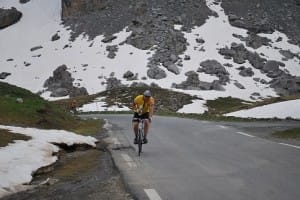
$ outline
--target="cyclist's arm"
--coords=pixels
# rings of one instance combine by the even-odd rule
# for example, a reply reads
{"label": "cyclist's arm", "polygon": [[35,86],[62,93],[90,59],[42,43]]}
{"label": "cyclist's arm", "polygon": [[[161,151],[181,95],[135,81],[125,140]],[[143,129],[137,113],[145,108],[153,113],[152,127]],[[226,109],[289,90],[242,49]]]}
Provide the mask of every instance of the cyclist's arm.
{"label": "cyclist's arm", "polygon": [[152,118],[154,111],[154,103],[151,103],[149,109],[149,117]]}
{"label": "cyclist's arm", "polygon": [[136,111],[137,104],[134,102],[133,101],[131,109],[132,111]]}

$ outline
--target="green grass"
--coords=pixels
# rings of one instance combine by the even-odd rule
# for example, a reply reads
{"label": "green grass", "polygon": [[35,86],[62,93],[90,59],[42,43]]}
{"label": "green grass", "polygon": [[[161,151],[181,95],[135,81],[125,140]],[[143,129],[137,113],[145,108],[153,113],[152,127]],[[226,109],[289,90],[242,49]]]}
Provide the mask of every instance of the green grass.
{"label": "green grass", "polygon": [[298,128],[294,128],[279,132],[278,132],[271,134],[275,137],[286,139],[300,139],[300,127]]}
{"label": "green grass", "polygon": [[[83,120],[78,117],[71,115],[69,111],[62,106],[52,102],[47,101],[25,89],[18,87],[2,82],[0,82],[0,124],[7,125],[22,126],[39,128],[46,129],[62,129],[74,132],[81,134],[88,134],[92,135],[98,133],[104,122],[100,120]],[[18,98],[22,98],[23,102],[21,103],[17,101]]]}
{"label": "green grass", "polygon": [[208,113],[207,111],[206,115],[220,115],[225,113],[232,112],[238,110],[244,109],[250,106],[251,104],[251,102],[241,100],[241,99],[229,97],[221,97],[214,100],[208,100],[206,104],[208,108]]}

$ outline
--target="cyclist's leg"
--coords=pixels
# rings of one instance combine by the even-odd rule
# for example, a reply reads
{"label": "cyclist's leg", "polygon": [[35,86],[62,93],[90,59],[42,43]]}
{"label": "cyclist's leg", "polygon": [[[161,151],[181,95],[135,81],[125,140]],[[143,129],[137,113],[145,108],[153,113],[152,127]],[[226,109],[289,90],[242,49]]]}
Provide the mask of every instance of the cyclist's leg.
{"label": "cyclist's leg", "polygon": [[144,114],[143,115],[144,120],[145,118],[144,123],[144,141],[146,144],[148,140],[147,139],[148,133],[150,126],[149,119],[148,121],[149,117],[149,113],[146,113]]}
{"label": "cyclist's leg", "polygon": [[135,135],[135,138],[134,142],[135,144],[137,140],[138,128],[138,120],[139,116],[138,113],[134,113],[133,120],[132,118],[133,127],[133,131]]}

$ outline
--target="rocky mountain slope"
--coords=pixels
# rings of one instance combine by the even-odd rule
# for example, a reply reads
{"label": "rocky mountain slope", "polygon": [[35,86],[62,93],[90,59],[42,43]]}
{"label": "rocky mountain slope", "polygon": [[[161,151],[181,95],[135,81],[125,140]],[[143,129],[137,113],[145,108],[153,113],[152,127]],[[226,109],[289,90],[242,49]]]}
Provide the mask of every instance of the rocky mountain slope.
{"label": "rocky mountain slope", "polygon": [[[47,74],[38,75],[34,78],[43,87],[27,88],[42,95],[49,90],[51,97],[74,96],[94,93],[115,87],[126,86],[135,87],[148,85],[152,87],[161,87],[195,95],[199,95],[205,99],[210,99],[220,96],[233,96],[238,97],[237,93],[242,92],[241,98],[255,100],[277,95],[292,95],[300,93],[300,21],[300,4],[298,0],[288,0],[283,3],[278,0],[251,1],[203,0],[169,0],[165,1],[155,0],[148,1],[144,0],[63,0],[58,4],[61,8],[61,26],[55,33],[51,32],[50,41],[55,45],[54,50],[48,41],[43,44],[37,43],[30,48],[32,62],[25,61],[24,56],[8,54],[0,59],[0,65],[5,67],[0,72],[0,78],[11,83],[18,83],[13,77],[20,71],[13,72],[12,66],[20,67],[16,60],[23,59],[23,65],[36,72],[37,65],[33,59],[44,59],[45,49],[52,51],[52,57],[57,49],[62,48],[64,52],[68,50],[82,54],[86,53],[84,61],[73,53],[60,54],[62,61],[47,59]],[[13,27],[17,27],[21,11],[15,8],[10,9],[6,7],[0,9],[0,24],[7,24],[7,16],[14,12],[11,23]],[[29,9],[34,2],[28,0],[20,9],[27,5]],[[10,31],[8,25],[3,25],[1,31]],[[80,49],[84,44],[94,51]],[[136,50],[123,50],[131,45]],[[144,57],[133,51],[145,52]],[[133,62],[138,58],[142,58],[143,62]],[[97,81],[98,87],[90,86],[92,81],[94,86]],[[64,34],[63,29],[67,30],[69,34]],[[99,54],[103,53],[104,57],[99,58]],[[124,59],[129,64],[122,63]],[[97,69],[91,65],[98,65]],[[84,75],[88,70],[90,74]],[[63,71],[60,66],[65,66]]]}

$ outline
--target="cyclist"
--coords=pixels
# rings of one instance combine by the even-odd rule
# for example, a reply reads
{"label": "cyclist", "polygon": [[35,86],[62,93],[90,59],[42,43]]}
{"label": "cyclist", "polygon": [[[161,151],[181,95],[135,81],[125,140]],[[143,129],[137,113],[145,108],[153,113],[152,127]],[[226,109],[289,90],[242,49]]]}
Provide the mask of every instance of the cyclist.
{"label": "cyclist", "polygon": [[148,143],[147,136],[150,125],[150,124],[152,120],[154,109],[154,99],[152,96],[150,91],[148,90],[147,90],[141,95],[136,96],[133,102],[132,109],[134,112],[133,118],[132,120],[133,124],[133,128],[135,135],[134,144],[137,144],[138,123],[138,119],[141,118],[141,119],[145,119],[144,124],[144,135],[143,142],[144,144]]}

